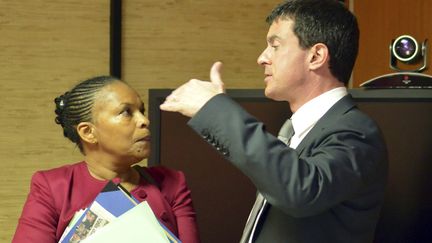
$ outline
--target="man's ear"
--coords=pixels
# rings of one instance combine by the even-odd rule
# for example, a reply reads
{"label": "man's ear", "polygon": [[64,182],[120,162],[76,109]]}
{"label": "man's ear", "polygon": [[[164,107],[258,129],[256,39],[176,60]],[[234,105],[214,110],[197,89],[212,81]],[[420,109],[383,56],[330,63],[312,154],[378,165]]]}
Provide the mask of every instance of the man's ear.
{"label": "man's ear", "polygon": [[77,131],[79,135],[82,140],[88,143],[93,144],[97,143],[97,138],[95,132],[95,128],[93,124],[89,122],[82,122],[77,125]]}
{"label": "man's ear", "polygon": [[310,48],[310,57],[309,66],[311,70],[315,70],[321,67],[326,64],[329,60],[330,56],[329,55],[329,51],[326,45],[322,43],[318,43],[316,44]]}

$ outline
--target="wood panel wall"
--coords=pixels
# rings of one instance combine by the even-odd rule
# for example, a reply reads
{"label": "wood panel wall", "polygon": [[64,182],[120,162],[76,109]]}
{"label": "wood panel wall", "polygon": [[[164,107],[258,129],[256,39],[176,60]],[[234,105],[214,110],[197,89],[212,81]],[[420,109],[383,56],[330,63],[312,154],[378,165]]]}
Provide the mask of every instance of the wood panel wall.
{"label": "wood panel wall", "polygon": [[192,0],[162,0],[158,1],[123,1],[123,8],[123,79],[130,83],[147,99],[147,89],[152,88],[174,88],[192,78],[198,78],[208,80],[211,65],[216,61],[220,60],[224,62],[223,77],[228,88],[261,88],[263,84],[263,70],[256,62],[258,56],[266,46],[266,36],[268,28],[265,18],[270,11],[280,0],[273,0],[268,1],[252,0],[239,1],[223,0],[216,1],[208,0],[197,1]]}
{"label": "wood panel wall", "polygon": [[63,1],[41,0],[0,0],[0,111],[0,159],[0,242],[11,242],[22,207],[27,195],[31,176],[35,170],[50,168],[82,159],[78,151],[70,142],[63,137],[60,127],[54,123],[54,98],[67,90],[80,80],[102,73],[106,74],[109,70],[109,1],[104,0],[90,1],[73,0]]}
{"label": "wood panel wall", "polygon": [[[351,7],[356,15],[358,19],[360,30],[360,47],[359,54],[353,74],[353,87],[357,87],[362,83],[372,78],[386,74],[396,72],[389,68],[389,57],[390,59],[389,47],[391,40],[405,34],[413,36],[418,42],[422,43],[425,39],[429,39],[429,44],[428,59],[430,64],[432,33],[432,1],[428,0],[418,0],[414,1],[406,0],[381,0],[377,1],[371,0],[350,0]],[[398,65],[406,70],[411,70],[419,66],[419,64],[407,65]],[[432,69],[430,68],[423,73],[431,75]]]}
{"label": "wood panel wall", "polygon": [[[47,0],[0,0],[0,46],[1,50],[0,67],[0,111],[0,159],[0,198],[0,242],[10,242],[28,190],[30,178],[34,171],[54,167],[82,159],[78,149],[62,136],[61,128],[54,123],[54,98],[68,89],[80,80],[109,72],[109,1],[99,0],[88,1],[76,0],[59,1]],[[262,88],[262,70],[256,63],[256,59],[266,45],[265,38],[268,27],[264,20],[266,16],[279,0],[262,1],[258,0],[233,1],[227,0],[214,1],[206,0],[162,0],[158,1],[142,0],[123,1],[122,78],[136,88],[146,102],[148,88],[174,88],[192,78],[208,79],[209,70],[214,60],[224,61],[223,77],[228,88]],[[421,41],[426,38],[431,39],[431,21],[432,3],[428,0],[411,1],[407,0],[346,0],[358,17],[362,35],[359,58],[354,73],[353,87],[372,77],[390,72],[388,65],[388,46],[391,39],[403,34],[411,34]]]}

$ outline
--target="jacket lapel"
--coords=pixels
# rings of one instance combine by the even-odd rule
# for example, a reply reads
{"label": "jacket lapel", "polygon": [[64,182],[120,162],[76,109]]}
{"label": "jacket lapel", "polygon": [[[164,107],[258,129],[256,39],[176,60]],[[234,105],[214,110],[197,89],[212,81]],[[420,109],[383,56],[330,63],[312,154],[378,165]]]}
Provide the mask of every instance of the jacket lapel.
{"label": "jacket lapel", "polygon": [[352,97],[350,93],[342,98],[337,102],[322,116],[311,130],[305,137],[297,147],[296,150],[300,155],[306,147],[306,146],[311,144],[311,142],[322,134],[324,130],[330,126],[334,126],[336,120],[343,114],[350,110],[356,106]]}

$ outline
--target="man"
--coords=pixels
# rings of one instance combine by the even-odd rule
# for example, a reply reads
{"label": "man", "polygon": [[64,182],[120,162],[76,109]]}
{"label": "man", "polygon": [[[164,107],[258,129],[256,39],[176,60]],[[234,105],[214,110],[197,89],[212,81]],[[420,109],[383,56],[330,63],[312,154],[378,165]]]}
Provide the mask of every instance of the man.
{"label": "man", "polygon": [[267,47],[258,58],[258,64],[264,67],[265,95],[273,100],[287,101],[293,113],[291,118],[294,135],[281,141],[267,132],[262,124],[224,94],[224,86],[220,73],[222,64],[218,62],[213,65],[210,74],[210,82],[193,79],[172,92],[161,106],[162,110],[179,112],[193,118],[187,123],[226,157],[232,163],[251,179],[258,191],[257,202],[261,201],[256,214],[251,214],[241,242],[288,243],[306,242],[357,243],[372,242],[382,203],[387,176],[387,150],[379,129],[368,116],[358,110],[346,89],[358,51],[359,32],[356,19],[343,5],[335,0],[290,0],[276,7],[266,19],[270,26],[267,36]]}

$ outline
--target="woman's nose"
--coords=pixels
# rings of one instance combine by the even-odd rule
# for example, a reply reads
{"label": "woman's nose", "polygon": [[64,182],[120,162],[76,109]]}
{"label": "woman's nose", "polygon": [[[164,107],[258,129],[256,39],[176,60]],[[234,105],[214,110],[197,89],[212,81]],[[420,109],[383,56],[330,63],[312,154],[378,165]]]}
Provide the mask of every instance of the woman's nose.
{"label": "woman's nose", "polygon": [[137,126],[141,128],[145,128],[149,126],[150,122],[149,119],[142,113],[140,111],[138,117],[137,122]]}

